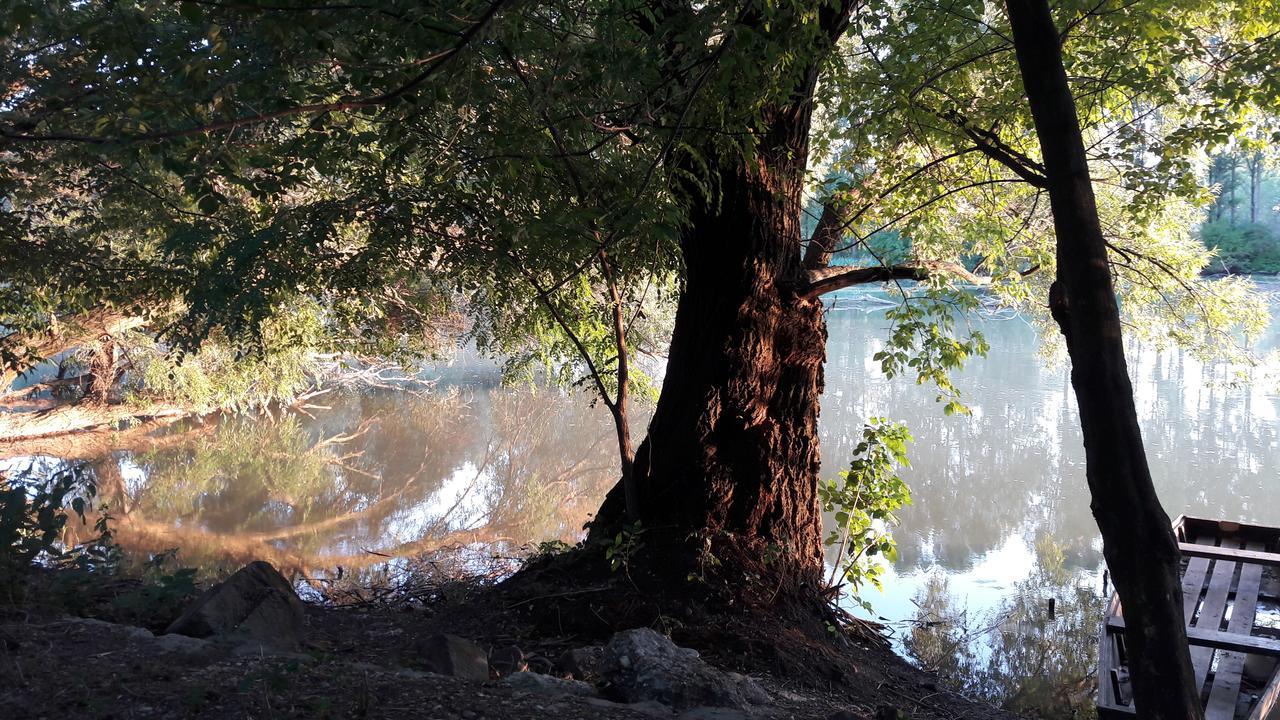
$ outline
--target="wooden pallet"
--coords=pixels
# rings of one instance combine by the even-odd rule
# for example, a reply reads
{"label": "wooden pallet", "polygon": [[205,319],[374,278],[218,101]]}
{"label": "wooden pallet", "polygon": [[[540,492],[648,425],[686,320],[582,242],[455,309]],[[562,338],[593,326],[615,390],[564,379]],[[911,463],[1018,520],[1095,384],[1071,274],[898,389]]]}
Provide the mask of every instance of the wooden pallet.
{"label": "wooden pallet", "polygon": [[[1264,568],[1280,566],[1280,528],[1204,519],[1181,516],[1174,524],[1183,557],[1187,558],[1182,574],[1184,614],[1188,621],[1187,634],[1196,681],[1205,704],[1205,720],[1280,720],[1280,672],[1272,671],[1270,680],[1259,686],[1246,679],[1245,668],[1248,658],[1280,658],[1280,638],[1263,636],[1254,628],[1257,605],[1261,597]],[[1101,720],[1134,716],[1125,649],[1123,610],[1117,596],[1111,595],[1099,640],[1098,688],[1097,709]],[[1280,598],[1266,597],[1274,603]]]}

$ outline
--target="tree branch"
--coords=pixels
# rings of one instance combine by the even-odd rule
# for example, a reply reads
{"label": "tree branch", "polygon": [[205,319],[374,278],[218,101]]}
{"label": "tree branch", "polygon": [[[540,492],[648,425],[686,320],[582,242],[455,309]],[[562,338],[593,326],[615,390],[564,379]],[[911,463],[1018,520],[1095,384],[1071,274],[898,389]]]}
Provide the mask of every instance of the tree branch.
{"label": "tree branch", "polygon": [[494,0],[479,19],[460,34],[457,42],[451,47],[426,59],[427,65],[420,73],[394,89],[377,95],[336,102],[299,105],[264,113],[216,122],[183,129],[125,136],[109,137],[62,133],[32,134],[16,131],[10,127],[0,127],[0,138],[26,142],[71,142],[96,145],[137,142],[155,142],[208,133],[225,131],[287,117],[335,112],[342,112],[382,106],[409,93],[421,85],[470,44],[471,40],[495,17],[507,0]]}
{"label": "tree branch", "polygon": [[952,275],[976,285],[988,285],[991,278],[977,276],[958,263],[947,261],[917,261],[910,263],[889,266],[829,267],[808,270],[801,290],[798,294],[804,298],[812,298],[854,285],[901,280],[923,281],[938,275]]}

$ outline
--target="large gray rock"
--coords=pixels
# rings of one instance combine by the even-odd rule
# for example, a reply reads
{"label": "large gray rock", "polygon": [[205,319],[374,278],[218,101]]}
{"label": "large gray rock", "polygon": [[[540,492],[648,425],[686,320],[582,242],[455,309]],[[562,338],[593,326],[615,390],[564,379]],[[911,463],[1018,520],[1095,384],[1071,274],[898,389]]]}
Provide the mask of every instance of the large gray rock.
{"label": "large gray rock", "polygon": [[700,707],[726,707],[742,709],[768,701],[768,695],[751,678],[717,670],[703,661],[694,650],[676,646],[671,640],[649,628],[640,628],[615,634],[605,648],[600,666],[601,676],[614,694],[629,702],[655,701],[679,710]]}
{"label": "large gray rock", "polygon": [[289,583],[269,562],[255,561],[239,570],[225,581],[209,589],[166,629],[166,634],[178,634],[199,638],[222,637],[251,641],[267,647],[285,649],[297,646],[305,633],[305,608]]}
{"label": "large gray rock", "polygon": [[429,672],[483,682],[489,680],[489,665],[487,656],[483,649],[474,643],[454,635],[442,634],[428,637],[416,644],[417,660],[420,665]]}

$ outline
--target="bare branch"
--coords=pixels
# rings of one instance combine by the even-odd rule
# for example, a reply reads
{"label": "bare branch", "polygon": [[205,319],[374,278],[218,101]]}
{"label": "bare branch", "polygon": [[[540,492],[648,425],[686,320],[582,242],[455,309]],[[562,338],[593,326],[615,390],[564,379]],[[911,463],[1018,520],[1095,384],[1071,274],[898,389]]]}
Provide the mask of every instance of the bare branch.
{"label": "bare branch", "polygon": [[957,262],[925,260],[897,265],[885,265],[865,267],[830,267],[807,270],[803,288],[799,295],[805,298],[813,298],[829,292],[861,284],[906,280],[923,281],[938,275],[951,275],[976,285],[988,285],[991,278],[976,276]]}

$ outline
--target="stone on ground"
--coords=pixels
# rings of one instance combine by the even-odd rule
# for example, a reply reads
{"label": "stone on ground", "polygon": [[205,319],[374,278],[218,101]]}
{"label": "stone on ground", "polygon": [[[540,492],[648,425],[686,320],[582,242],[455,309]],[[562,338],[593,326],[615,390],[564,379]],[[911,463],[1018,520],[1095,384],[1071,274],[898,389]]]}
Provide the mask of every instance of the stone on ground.
{"label": "stone on ground", "polygon": [[176,620],[166,629],[166,634],[176,634],[199,638],[224,637],[251,641],[274,648],[293,648],[301,642],[305,629],[305,608],[289,583],[270,563],[256,560],[205,592]]}
{"label": "stone on ground", "polygon": [[489,663],[485,651],[474,643],[453,635],[441,634],[426,638],[416,644],[417,659],[420,665],[429,672],[482,682],[489,680]]}
{"label": "stone on ground", "polygon": [[502,681],[506,685],[522,690],[553,695],[570,695],[582,697],[591,697],[597,694],[596,689],[588,683],[576,680],[560,678],[542,674],[529,672],[516,672],[505,677]]}
{"label": "stone on ground", "polygon": [[596,682],[600,676],[600,667],[605,649],[601,646],[589,646],[566,650],[560,655],[555,664],[556,671],[571,678],[588,682]]}
{"label": "stone on ground", "polygon": [[503,677],[520,672],[527,671],[529,667],[523,653],[519,647],[513,645],[503,648],[495,649],[489,655],[488,662],[493,673],[498,677]]}
{"label": "stone on ground", "polygon": [[671,640],[649,628],[639,628],[614,634],[605,648],[601,664],[601,679],[608,684],[609,691],[628,702],[655,701],[679,710],[702,707],[734,708],[744,710],[768,700],[767,694],[750,678],[717,670],[703,661],[694,650],[677,646]]}

